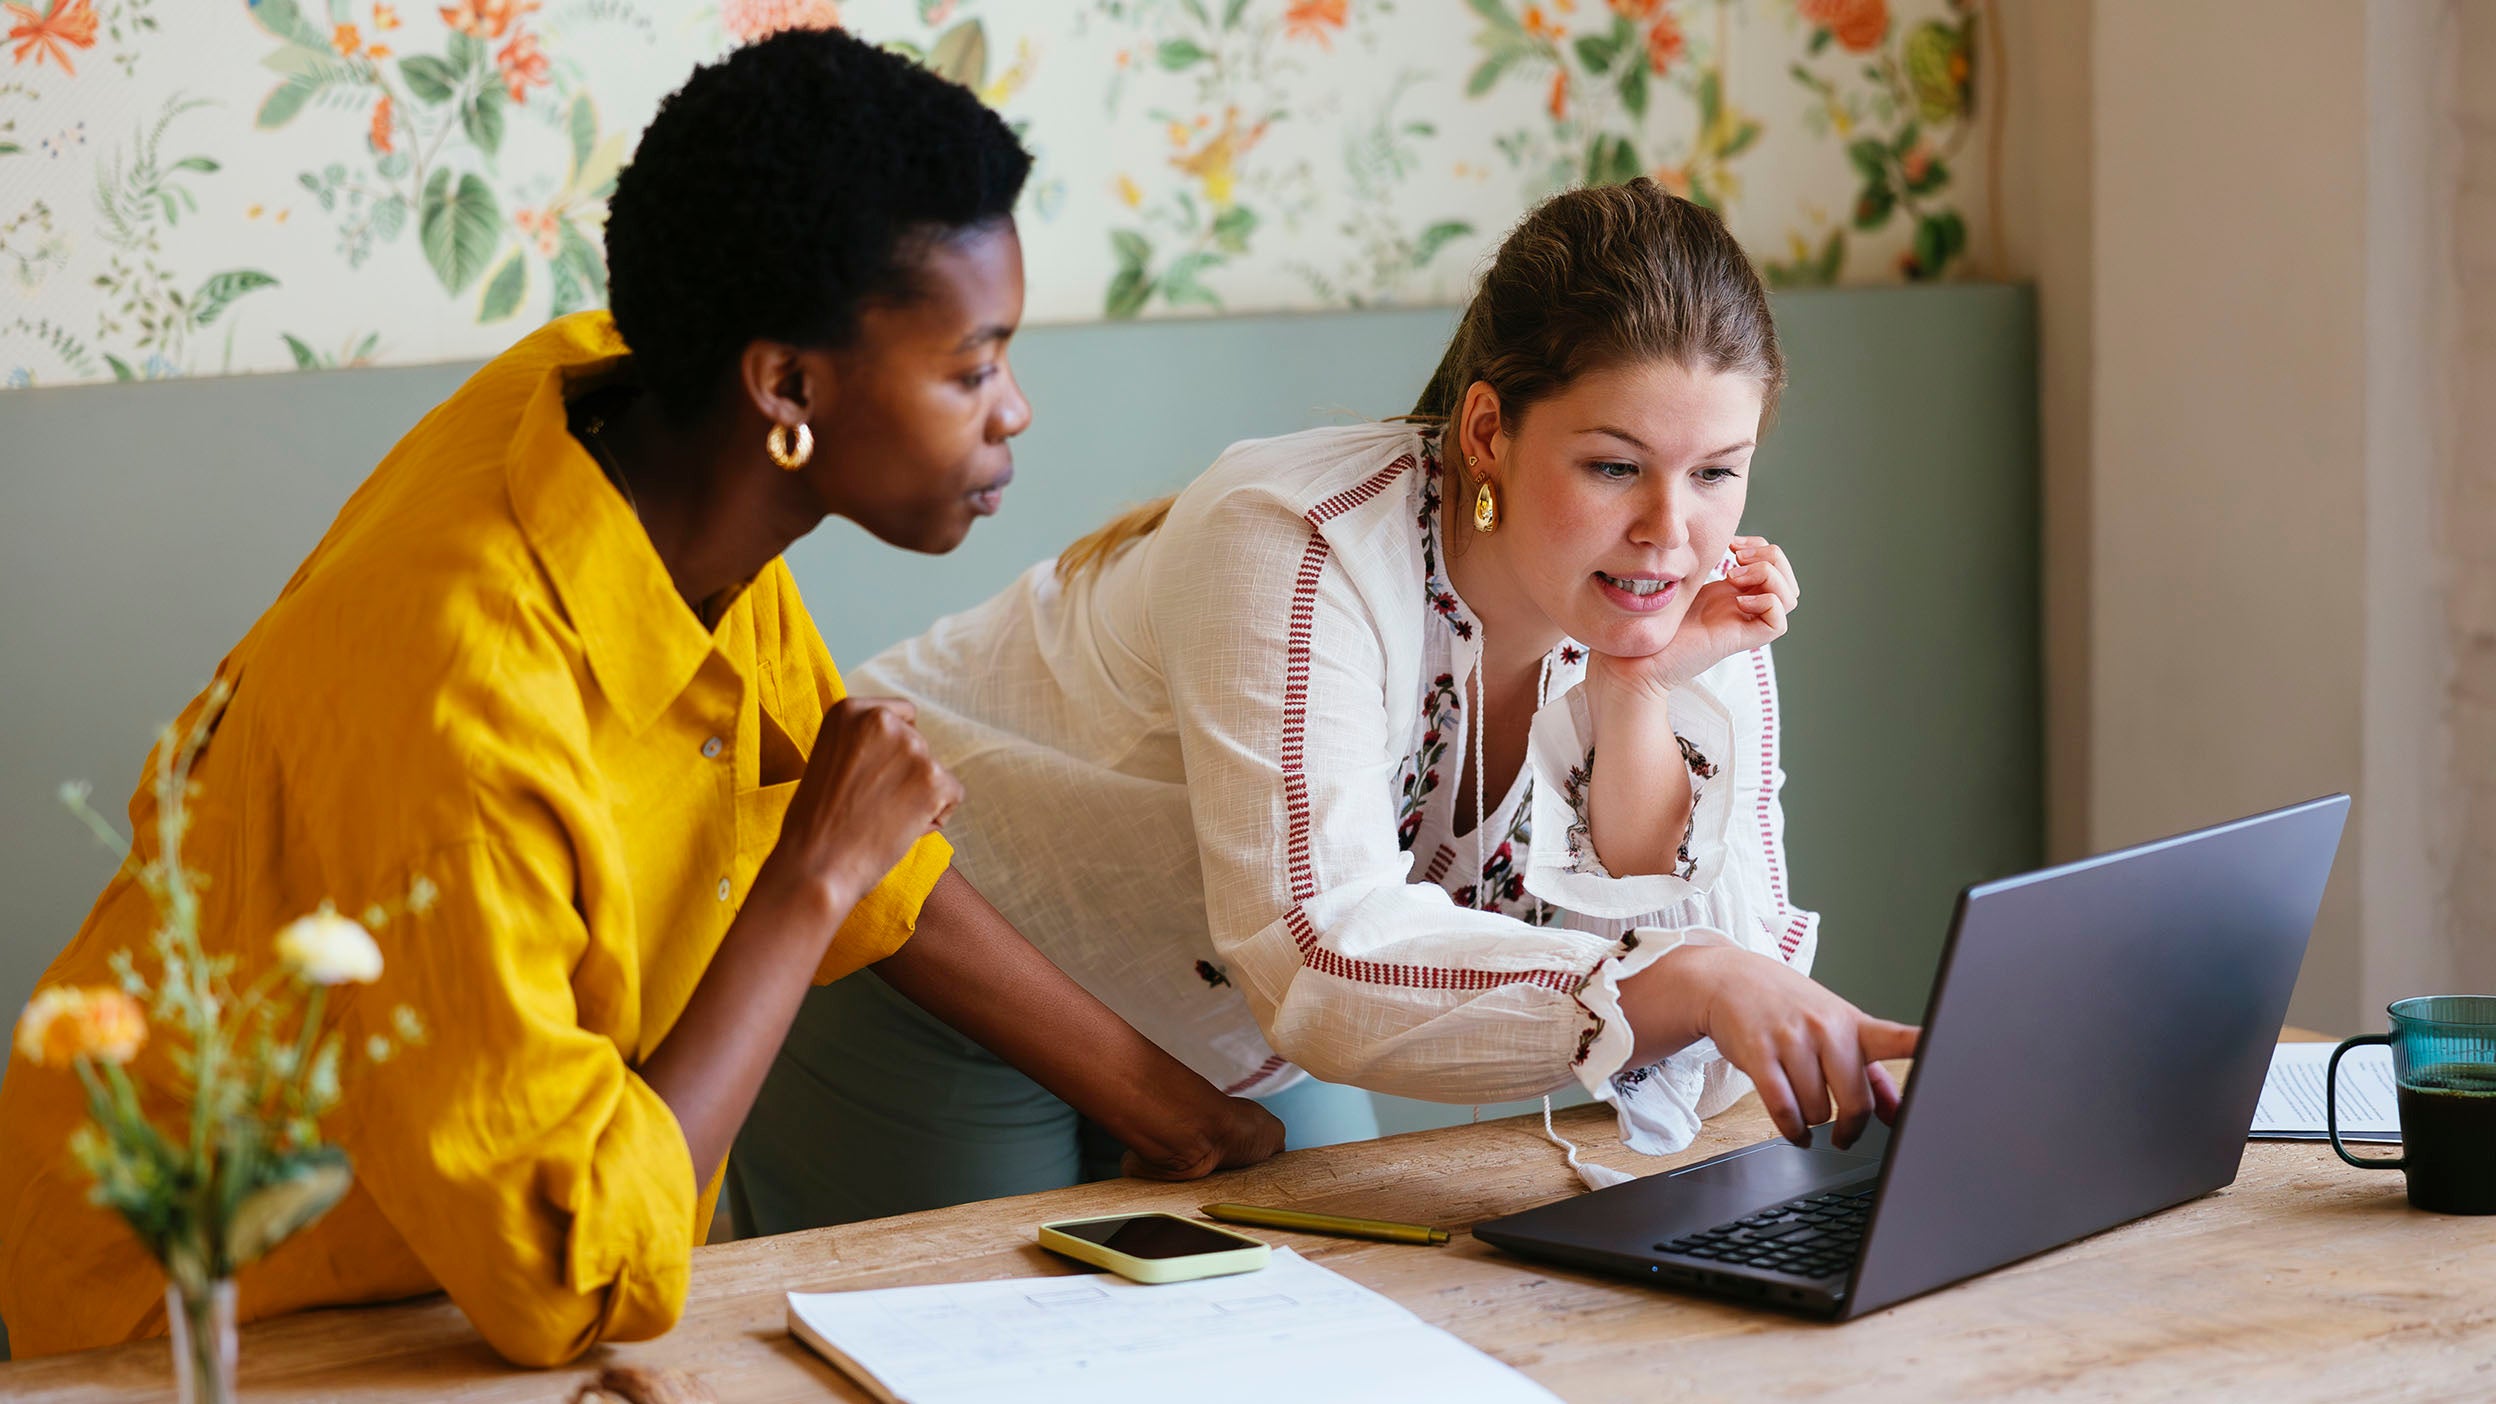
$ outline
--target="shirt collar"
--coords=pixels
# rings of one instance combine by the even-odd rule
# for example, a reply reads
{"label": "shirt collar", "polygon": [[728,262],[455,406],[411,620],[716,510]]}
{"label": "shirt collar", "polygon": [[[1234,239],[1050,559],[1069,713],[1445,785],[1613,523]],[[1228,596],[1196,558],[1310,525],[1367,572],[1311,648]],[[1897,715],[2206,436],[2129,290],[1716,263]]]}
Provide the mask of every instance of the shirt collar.
{"label": "shirt collar", "polygon": [[682,694],[713,649],[714,640],[689,611],[632,509],[568,428],[567,389],[613,375],[628,354],[607,313],[587,312],[560,319],[513,348],[504,358],[514,373],[536,375],[510,446],[505,466],[514,510],[580,638],[596,681],[629,731],[642,731]]}

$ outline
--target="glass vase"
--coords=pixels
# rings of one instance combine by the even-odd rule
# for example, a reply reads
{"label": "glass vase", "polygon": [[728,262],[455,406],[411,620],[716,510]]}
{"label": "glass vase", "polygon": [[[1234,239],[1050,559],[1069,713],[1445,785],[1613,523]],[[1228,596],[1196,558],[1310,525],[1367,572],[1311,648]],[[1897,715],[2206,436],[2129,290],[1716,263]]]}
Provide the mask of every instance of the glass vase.
{"label": "glass vase", "polygon": [[170,1282],[167,1289],[167,1315],[180,1404],[232,1404],[237,1399],[236,1376],[238,1349],[235,1282],[230,1278],[219,1278],[198,1292]]}

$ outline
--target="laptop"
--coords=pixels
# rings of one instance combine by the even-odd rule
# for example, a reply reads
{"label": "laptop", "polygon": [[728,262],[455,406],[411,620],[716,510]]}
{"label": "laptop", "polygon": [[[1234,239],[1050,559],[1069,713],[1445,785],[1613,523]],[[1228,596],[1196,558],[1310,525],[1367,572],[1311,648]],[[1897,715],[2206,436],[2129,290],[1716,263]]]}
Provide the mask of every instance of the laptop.
{"label": "laptop", "polygon": [[1961,893],[1930,1001],[1923,1037],[1894,1127],[1874,1122],[1851,1149],[1835,1149],[1822,1125],[1808,1149],[1775,1138],[1710,1159],[1475,1226],[1476,1237],[1518,1255],[1843,1321],[2193,1199],[2232,1182],[2348,812],[2345,793],[2022,876],[1976,885]]}

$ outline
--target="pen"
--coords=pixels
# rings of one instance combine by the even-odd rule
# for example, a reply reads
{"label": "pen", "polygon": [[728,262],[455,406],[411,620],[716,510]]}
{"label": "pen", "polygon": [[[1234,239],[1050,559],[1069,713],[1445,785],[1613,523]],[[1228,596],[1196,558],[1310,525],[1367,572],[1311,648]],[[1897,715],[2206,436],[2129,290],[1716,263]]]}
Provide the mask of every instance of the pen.
{"label": "pen", "polygon": [[1202,1204],[1200,1211],[1212,1219],[1247,1225],[1423,1245],[1443,1244],[1449,1241],[1448,1230],[1428,1226],[1294,1210],[1229,1203]]}

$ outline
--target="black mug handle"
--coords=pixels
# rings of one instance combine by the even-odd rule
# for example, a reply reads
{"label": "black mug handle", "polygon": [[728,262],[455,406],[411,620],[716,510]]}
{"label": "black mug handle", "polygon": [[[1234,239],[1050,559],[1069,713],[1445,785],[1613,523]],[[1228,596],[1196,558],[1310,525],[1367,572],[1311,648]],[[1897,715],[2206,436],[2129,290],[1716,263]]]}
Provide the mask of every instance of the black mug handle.
{"label": "black mug handle", "polygon": [[2327,1130],[2332,1147],[2342,1160],[2358,1168],[2395,1170],[2406,1168],[2407,1154],[2390,1158],[2361,1158],[2351,1154],[2342,1141],[2337,1126],[2336,1073],[2342,1057],[2356,1047],[2372,1044],[2390,1045],[2390,1034],[2371,1034],[2346,1039],[2335,1048],[2327,1064],[2326,1077]]}

